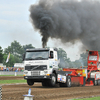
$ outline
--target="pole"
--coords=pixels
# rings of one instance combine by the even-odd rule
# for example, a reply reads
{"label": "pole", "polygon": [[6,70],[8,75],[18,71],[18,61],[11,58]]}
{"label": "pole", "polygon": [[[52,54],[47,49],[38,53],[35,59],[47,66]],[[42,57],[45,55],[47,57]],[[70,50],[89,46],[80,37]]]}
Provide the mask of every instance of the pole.
{"label": "pole", "polygon": [[0,86],[0,100],[2,100],[2,86]]}
{"label": "pole", "polygon": [[17,72],[15,70],[15,76],[17,76]]}

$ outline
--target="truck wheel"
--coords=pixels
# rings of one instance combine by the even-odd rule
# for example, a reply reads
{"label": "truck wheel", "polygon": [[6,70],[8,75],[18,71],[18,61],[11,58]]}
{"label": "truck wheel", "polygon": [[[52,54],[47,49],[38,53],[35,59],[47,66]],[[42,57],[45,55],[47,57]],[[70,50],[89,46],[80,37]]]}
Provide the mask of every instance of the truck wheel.
{"label": "truck wheel", "polygon": [[48,82],[46,81],[42,81],[42,86],[46,87],[47,85],[48,87]]}
{"label": "truck wheel", "polygon": [[27,82],[28,85],[32,86],[34,83],[32,80],[28,79]]}
{"label": "truck wheel", "polygon": [[68,75],[66,81],[65,86],[67,87],[71,87],[71,77],[69,76]]}
{"label": "truck wheel", "polygon": [[98,81],[96,80],[94,80],[94,84],[95,86],[98,85]]}
{"label": "truck wheel", "polygon": [[83,85],[81,86],[85,86],[85,82],[86,78],[85,76],[83,79]]}
{"label": "truck wheel", "polygon": [[51,78],[48,83],[49,83],[49,86],[54,87],[56,84],[56,75],[53,73],[51,77]]}
{"label": "truck wheel", "polygon": [[100,83],[100,78],[98,81],[98,86]]}
{"label": "truck wheel", "polygon": [[66,78],[66,83],[59,83],[60,87],[71,87],[71,78],[72,77],[68,76]]}

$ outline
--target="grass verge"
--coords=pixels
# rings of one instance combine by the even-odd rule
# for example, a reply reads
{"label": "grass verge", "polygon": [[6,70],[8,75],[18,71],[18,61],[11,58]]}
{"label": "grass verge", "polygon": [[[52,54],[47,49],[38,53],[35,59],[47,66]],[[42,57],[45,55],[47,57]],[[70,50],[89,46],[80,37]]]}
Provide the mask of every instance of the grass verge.
{"label": "grass verge", "polygon": [[93,98],[88,98],[76,99],[71,99],[74,100],[100,100],[100,97],[91,97]]}
{"label": "grass verge", "polygon": [[26,83],[26,80],[2,80],[1,79],[0,84],[6,84],[19,83]]}

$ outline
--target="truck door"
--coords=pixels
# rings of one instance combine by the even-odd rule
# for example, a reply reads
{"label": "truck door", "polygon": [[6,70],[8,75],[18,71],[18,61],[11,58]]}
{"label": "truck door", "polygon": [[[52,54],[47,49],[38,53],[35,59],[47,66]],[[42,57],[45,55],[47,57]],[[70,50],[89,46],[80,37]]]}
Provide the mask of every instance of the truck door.
{"label": "truck door", "polygon": [[54,58],[54,51],[50,51],[49,56],[49,64],[50,68],[54,68],[55,67]]}
{"label": "truck door", "polygon": [[57,52],[55,51],[50,51],[50,55],[49,60],[50,58],[49,62],[50,60],[50,67],[51,65],[53,69],[54,68],[58,67],[57,54]]}

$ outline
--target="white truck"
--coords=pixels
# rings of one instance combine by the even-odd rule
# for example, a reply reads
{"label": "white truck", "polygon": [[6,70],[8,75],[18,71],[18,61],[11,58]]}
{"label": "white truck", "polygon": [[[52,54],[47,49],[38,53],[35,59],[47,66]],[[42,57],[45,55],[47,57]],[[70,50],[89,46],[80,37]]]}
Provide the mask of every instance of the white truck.
{"label": "white truck", "polygon": [[[56,85],[56,83],[61,82],[60,86],[61,84],[61,87],[63,82],[65,84],[64,85],[70,87],[71,85],[71,79],[69,76],[66,80],[66,72],[60,71],[62,72],[58,71],[58,61],[59,63],[58,59],[57,50],[56,48],[39,48],[37,49],[27,49],[23,57],[24,67],[24,79],[28,80],[27,81],[28,86],[29,85],[33,85],[35,81],[36,82],[42,82],[42,86],[52,86],[52,87]],[[68,76],[68,73],[72,73],[71,72],[67,72],[67,74]],[[58,72],[60,73],[58,76]]]}

